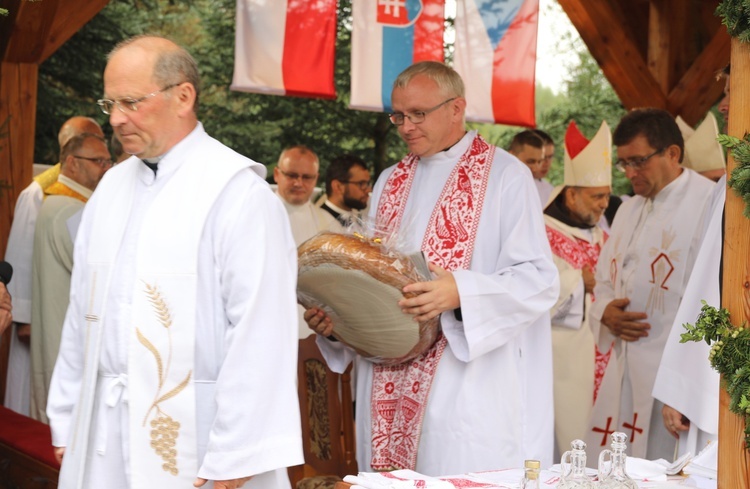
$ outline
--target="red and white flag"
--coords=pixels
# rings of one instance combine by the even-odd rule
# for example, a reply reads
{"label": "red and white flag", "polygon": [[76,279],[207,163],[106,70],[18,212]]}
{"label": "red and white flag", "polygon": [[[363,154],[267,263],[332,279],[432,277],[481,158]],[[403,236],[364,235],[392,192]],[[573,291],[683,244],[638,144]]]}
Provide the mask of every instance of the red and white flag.
{"label": "red and white flag", "polygon": [[335,98],[334,68],[336,30],[336,0],[237,0],[234,74],[231,89],[241,91],[271,94],[326,98]]}

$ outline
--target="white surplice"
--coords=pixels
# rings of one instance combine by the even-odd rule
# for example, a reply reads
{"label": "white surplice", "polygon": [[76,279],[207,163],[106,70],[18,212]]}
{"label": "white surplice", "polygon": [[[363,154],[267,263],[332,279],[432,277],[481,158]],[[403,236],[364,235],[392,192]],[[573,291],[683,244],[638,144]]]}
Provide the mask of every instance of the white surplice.
{"label": "white surplice", "polygon": [[[662,353],[700,245],[703,227],[701,217],[714,183],[686,168],[680,175],[666,186],[652,200],[636,195],[621,205],[613,223],[610,236],[601,253],[596,274],[595,300],[591,309],[591,323],[601,351],[606,353],[614,340],[614,349],[610,362],[618,362],[623,379],[615,384],[602,383],[592,414],[592,424],[587,443],[591,453],[597,453],[602,447],[599,442],[609,445],[605,431],[622,431],[629,435],[630,452],[634,457],[654,459],[658,458],[673,459],[674,440],[662,425],[660,414],[652,419],[652,410],[661,412],[661,406],[654,404],[651,393]],[[647,336],[633,342],[626,342],[614,338],[600,320],[605,307],[615,298],[630,298],[627,311],[646,312],[651,327]]]}
{"label": "white surplice", "polygon": [[[343,228],[337,219],[327,212],[309,201],[301,205],[294,205],[287,202],[279,196],[287,211],[295,244],[297,247],[305,241],[322,231],[343,232]],[[315,333],[309,327],[304,319],[304,307],[298,304],[298,335],[301,340]]]}
{"label": "white surplice", "polygon": [[587,230],[568,225],[545,213],[544,217],[555,263],[560,275],[560,292],[558,300],[551,312],[553,356],[556,446],[559,456],[569,449],[571,441],[583,438],[587,432],[593,403],[594,387],[595,343],[588,316],[592,299],[590,293],[585,293],[582,269],[588,265],[594,272],[597,258],[605,240],[605,233],[597,226]]}
{"label": "white surplice", "polygon": [[680,343],[680,335],[685,332],[684,323],[694,324],[700,313],[703,301],[716,308],[721,308],[720,287],[720,273],[722,250],[722,218],[726,194],[726,174],[715,186],[710,200],[706,208],[706,231],[681,303],[664,350],[652,393],[655,398],[677,410],[690,420],[689,431],[680,433],[679,454],[690,452],[696,456],[710,440],[716,440],[718,435],[719,399],[719,375],[710,365],[709,358],[710,346],[703,341]]}
{"label": "white surplice", "polygon": [[[215,481],[255,475],[245,488],[289,488],[285,467],[302,463],[301,435],[296,386],[296,320],[294,312],[296,275],[296,252],[285,211],[258,173],[265,173],[261,166],[237,154],[208,136],[200,125],[161,159],[157,175],[134,157],[107,173],[86,207],[76,241],[70,305],[66,317],[60,353],[53,376],[48,408],[54,446],[68,446],[73,441],[83,447],[83,459],[64,458],[59,487],[90,487],[129,488],[128,389],[128,356],[139,233],[156,201],[185,162],[200,160],[209,179],[213,166],[242,161],[249,168],[236,173],[215,200],[202,227],[198,250],[195,343],[193,378],[195,383],[198,465],[195,476]],[[108,190],[117,187],[119,172],[131,169],[138,165],[132,204],[128,209],[109,206]],[[90,243],[114,241],[108,290],[106,276],[94,277],[89,273],[100,265],[90,258],[111,252],[88,248]],[[123,222],[122,238],[104,236],[93,224],[101,214]],[[87,415],[78,395],[92,396],[93,412]],[[85,343],[98,335],[103,342],[97,359],[95,346]],[[178,248],[180,243],[166,242],[159,253]],[[184,195],[198,195],[203,188],[183,188]]]}
{"label": "white surplice", "polygon": [[[552,464],[553,436],[552,367],[549,310],[558,297],[558,277],[545,236],[541,208],[528,168],[501,149],[496,149],[479,224],[470,269],[453,272],[460,296],[462,321],[458,321],[452,311],[441,314],[441,327],[449,343],[438,366],[427,402],[415,470],[428,475],[454,474],[504,467],[522,466],[524,459],[539,459],[545,465]],[[453,168],[469,146],[476,133],[472,130],[450,149],[419,161],[399,233],[411,251],[419,250],[433,209]],[[357,380],[357,457],[360,470],[369,471],[371,459],[371,403],[373,364],[359,357],[341,344],[319,337],[318,342],[332,370],[341,372],[356,358]],[[382,173],[373,191],[371,218],[375,214],[384,184],[392,171],[393,166]]]}
{"label": "white surplice", "polygon": [[[7,287],[13,301],[13,322],[31,324],[32,274],[32,259],[35,225],[44,195],[42,185],[35,179],[20,193],[15,206],[14,217],[8,238],[5,256],[5,260],[13,266],[13,278]],[[28,416],[30,412],[30,346],[18,340],[14,326],[12,333],[9,356],[5,399],[4,403],[7,408]],[[41,176],[43,181],[45,173],[59,173],[59,165],[44,172]],[[57,180],[56,175],[51,183]]]}

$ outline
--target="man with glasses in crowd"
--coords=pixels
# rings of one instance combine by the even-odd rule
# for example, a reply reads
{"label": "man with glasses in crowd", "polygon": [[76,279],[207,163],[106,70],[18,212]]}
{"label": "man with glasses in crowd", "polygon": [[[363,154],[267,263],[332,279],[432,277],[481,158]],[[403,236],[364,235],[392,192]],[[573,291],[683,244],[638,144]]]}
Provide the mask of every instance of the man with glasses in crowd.
{"label": "man with glasses in crowd", "polygon": [[360,217],[360,212],[367,208],[372,187],[370,173],[364,160],[354,155],[343,155],[335,158],[331,161],[326,172],[326,199],[321,208],[337,219],[344,227],[349,226],[354,218]]}
{"label": "man with glasses in crowd", "polygon": [[[295,245],[297,246],[322,231],[342,231],[341,227],[335,218],[311,202],[311,198],[319,175],[319,161],[317,155],[309,148],[303,145],[296,145],[283,150],[274,171],[274,180],[277,185],[277,194],[280,198],[288,214]],[[300,339],[308,336],[313,333],[304,320],[304,308],[298,304],[298,335]]]}
{"label": "man with glasses in crowd", "polygon": [[[32,283],[32,255],[36,220],[43,200],[45,190],[56,182],[60,173],[61,161],[35,177],[32,181],[20,194],[17,200],[5,255],[5,259],[14,267],[14,280],[8,284],[8,291],[13,298],[14,307],[13,316],[14,331],[11,337],[6,388],[5,406],[21,414],[30,415],[30,354]],[[94,119],[81,116],[74,116],[65,121],[58,132],[58,142],[61,149],[73,136],[84,133],[91,133],[103,137],[102,129]]]}
{"label": "man with glasses in crowd", "polygon": [[624,116],[613,134],[613,141],[617,148],[617,168],[625,173],[636,195],[621,205],[613,223],[610,236],[602,250],[596,272],[595,300],[591,309],[592,324],[597,332],[600,352],[607,352],[613,346],[607,369],[621,372],[622,381],[602,384],[593,413],[592,435],[603,441],[602,430],[622,431],[630,435],[632,456],[650,459],[673,459],[674,439],[662,424],[661,403],[654,400],[651,394],[662,353],[695,260],[701,238],[703,209],[713,186],[710,181],[691,170],[681,166],[684,148],[683,138],[673,117],[663,109],[635,109]]}
{"label": "man with glasses in crowd", "polygon": [[197,65],[186,50],[165,38],[142,35],[119,43],[110,54],[104,73],[104,97],[98,102],[130,158],[109,171],[84,211],[75,250],[71,297],[47,406],[56,456],[62,459],[60,487],[161,488],[203,487],[211,479],[214,489],[234,489],[238,487],[290,488],[286,467],[303,463],[296,383],[297,342],[295,308],[296,251],[283,207],[264,180],[265,167],[236,153],[206,134],[196,115],[200,83]]}
{"label": "man with glasses in crowd", "polygon": [[331,368],[340,373],[356,358],[357,384],[356,412],[359,469],[364,471],[408,468],[431,476],[522,466],[525,459],[539,459],[545,467],[553,462],[553,411],[550,322],[548,313],[558,296],[558,273],[552,261],[537,194],[527,169],[515,158],[488,143],[474,131],[466,131],[463,79],[451,68],[438,62],[420,62],[404,70],[393,83],[391,120],[411,152],[400,163],[384,171],[374,188],[370,217],[383,226],[385,232],[398,232],[409,251],[423,250],[435,279],[406,286],[402,291],[419,295],[398,301],[403,312],[420,322],[439,317],[442,333],[432,347],[417,359],[397,366],[382,367],[356,356],[352,349],[326,338],[332,331],[331,319],[314,307],[305,312],[310,326],[319,333],[318,342]]}
{"label": "man with glasses in crowd", "polygon": [[84,133],[73,137],[63,146],[60,154],[61,170],[57,181],[44,191],[44,201],[40,209],[35,228],[32,264],[32,321],[34,332],[31,336],[30,352],[31,364],[31,416],[47,424],[46,407],[48,390],[60,343],[62,328],[69,300],[71,272],[73,265],[73,245],[75,238],[70,231],[67,221],[82,209],[103,176],[113,164],[105,140],[96,134]]}

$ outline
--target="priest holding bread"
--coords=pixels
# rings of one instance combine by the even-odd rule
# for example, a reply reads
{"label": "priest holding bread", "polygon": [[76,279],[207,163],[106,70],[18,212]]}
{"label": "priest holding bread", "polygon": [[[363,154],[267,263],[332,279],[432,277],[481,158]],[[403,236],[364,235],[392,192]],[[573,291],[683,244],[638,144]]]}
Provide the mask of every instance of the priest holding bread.
{"label": "priest holding bread", "polygon": [[[373,189],[370,216],[382,234],[397,233],[412,253],[422,250],[433,278],[405,285],[391,302],[396,311],[391,322],[436,323],[435,340],[412,359],[397,364],[374,361],[338,338],[332,309],[311,307],[304,314],[309,325],[319,334],[318,343],[331,369],[342,373],[350,362],[356,362],[357,456],[360,471],[407,468],[432,476],[523,466],[524,459],[539,459],[545,467],[552,464],[553,438],[552,360],[549,312],[558,297],[558,275],[545,234],[538,195],[529,169],[514,157],[465,128],[464,113],[467,105],[462,78],[452,69],[438,62],[420,62],[404,70],[393,83],[391,120],[411,152],[399,163],[383,172]],[[389,334],[391,324],[371,324]]]}

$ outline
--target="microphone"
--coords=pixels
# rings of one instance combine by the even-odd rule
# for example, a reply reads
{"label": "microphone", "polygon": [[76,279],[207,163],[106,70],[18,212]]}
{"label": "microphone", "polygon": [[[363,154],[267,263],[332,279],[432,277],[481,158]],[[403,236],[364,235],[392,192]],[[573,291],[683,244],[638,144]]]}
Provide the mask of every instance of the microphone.
{"label": "microphone", "polygon": [[10,283],[13,273],[13,269],[10,263],[4,261],[0,261],[0,282],[6,285]]}

